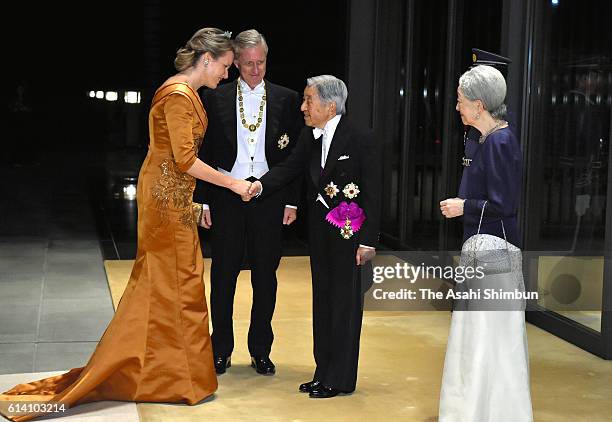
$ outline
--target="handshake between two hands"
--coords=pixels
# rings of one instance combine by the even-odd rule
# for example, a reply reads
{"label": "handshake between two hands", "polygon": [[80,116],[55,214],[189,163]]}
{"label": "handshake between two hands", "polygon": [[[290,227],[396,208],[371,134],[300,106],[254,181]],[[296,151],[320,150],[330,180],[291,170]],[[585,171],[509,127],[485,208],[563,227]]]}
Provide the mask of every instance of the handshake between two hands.
{"label": "handshake between two hands", "polygon": [[[241,196],[242,200],[246,202],[250,201],[254,197],[259,196],[263,190],[263,187],[260,181],[251,182],[240,179],[234,179],[228,187],[233,192]],[[297,218],[297,208],[293,206],[287,205],[285,208],[282,223],[285,225],[291,225]],[[201,218],[199,225],[207,229],[212,228],[211,212],[207,205],[203,209]]]}
{"label": "handshake between two hands", "polygon": [[250,201],[254,197],[258,196],[262,192],[263,188],[260,181],[251,182],[244,180],[235,180],[230,187],[231,190],[241,196],[242,200],[246,202]]}

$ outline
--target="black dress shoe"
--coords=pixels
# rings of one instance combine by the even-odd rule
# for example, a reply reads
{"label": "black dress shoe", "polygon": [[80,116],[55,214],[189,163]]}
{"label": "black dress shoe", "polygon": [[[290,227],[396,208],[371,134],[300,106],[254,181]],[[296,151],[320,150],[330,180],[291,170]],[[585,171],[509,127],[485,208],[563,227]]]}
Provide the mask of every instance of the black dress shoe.
{"label": "black dress shoe", "polygon": [[217,374],[221,374],[225,373],[227,368],[231,367],[231,356],[226,357],[218,356],[214,358],[214,362],[215,370]]}
{"label": "black dress shoe", "polygon": [[303,393],[309,393],[313,391],[315,389],[321,386],[321,385],[320,381],[316,380],[312,380],[312,381],[304,383],[299,386],[299,391]]}
{"label": "black dress shoe", "polygon": [[328,387],[321,384],[319,386],[310,391],[309,396],[311,398],[331,398],[336,396],[340,394],[348,394],[352,392],[347,391],[343,391],[332,387]]}
{"label": "black dress shoe", "polygon": [[275,366],[271,360],[267,357],[263,357],[251,356],[251,367],[255,368],[256,372],[263,375],[271,375],[275,374]]}

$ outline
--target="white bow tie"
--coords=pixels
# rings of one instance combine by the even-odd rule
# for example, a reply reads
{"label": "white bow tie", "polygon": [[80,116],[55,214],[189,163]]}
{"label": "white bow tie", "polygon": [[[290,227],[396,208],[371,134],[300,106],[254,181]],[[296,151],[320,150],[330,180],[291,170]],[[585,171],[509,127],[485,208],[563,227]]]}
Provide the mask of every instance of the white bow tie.
{"label": "white bow tie", "polygon": [[264,95],[265,94],[265,90],[263,84],[258,85],[256,88],[251,90],[249,86],[245,84],[245,85],[242,86],[242,90],[244,94]]}
{"label": "white bow tie", "polygon": [[325,130],[320,128],[313,128],[313,135],[315,139],[318,139],[325,134]]}

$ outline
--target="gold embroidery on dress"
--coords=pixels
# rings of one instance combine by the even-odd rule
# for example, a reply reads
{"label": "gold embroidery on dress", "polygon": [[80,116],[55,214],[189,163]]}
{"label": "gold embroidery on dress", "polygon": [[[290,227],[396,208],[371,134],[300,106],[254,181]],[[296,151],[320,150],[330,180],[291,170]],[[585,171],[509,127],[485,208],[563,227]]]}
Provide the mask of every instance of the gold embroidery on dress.
{"label": "gold embroidery on dress", "polygon": [[203,205],[198,203],[192,203],[192,207],[194,219],[196,225],[200,225],[201,219],[202,219],[203,209]]}
{"label": "gold embroidery on dress", "polygon": [[[168,211],[171,205],[175,209],[180,212],[179,221],[187,227],[192,227],[195,231],[197,222],[195,209],[192,205],[193,193],[196,183],[196,179],[192,176],[181,171],[173,158],[166,158],[160,164],[161,174],[156,184],[152,189],[152,195],[161,220],[161,224],[168,224]],[[193,150],[197,156],[202,140],[202,135],[194,136]]]}
{"label": "gold embroidery on dress", "polygon": [[[192,201],[193,190],[195,186],[195,178],[192,176],[179,170],[178,166],[172,158],[165,158],[160,165],[161,174],[156,184],[152,190],[152,196],[155,201],[155,205],[160,215],[163,224],[168,223],[168,211],[171,206],[181,212],[180,221],[187,226],[192,225],[193,221],[193,213],[191,205]],[[188,218],[184,215],[187,214]]]}
{"label": "gold embroidery on dress", "polygon": [[193,227],[195,223],[195,217],[192,209],[191,208],[188,210],[186,210],[180,214],[179,220],[184,226],[189,227]]}
{"label": "gold embroidery on dress", "polygon": [[[181,222],[187,226],[193,226],[195,230],[195,226],[199,225],[203,211],[202,204],[192,203],[192,208],[191,212],[186,212],[181,215]],[[197,156],[203,140],[203,134],[201,135],[195,135],[194,139],[193,148],[193,153]]]}

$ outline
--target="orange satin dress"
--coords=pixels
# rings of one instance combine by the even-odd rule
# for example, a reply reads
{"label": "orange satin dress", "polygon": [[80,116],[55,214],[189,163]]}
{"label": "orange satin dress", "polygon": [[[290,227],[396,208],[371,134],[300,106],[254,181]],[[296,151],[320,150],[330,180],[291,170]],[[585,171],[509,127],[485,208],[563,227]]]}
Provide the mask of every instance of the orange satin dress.
{"label": "orange satin dress", "polygon": [[[0,395],[0,401],[40,401],[64,404],[68,407],[89,402],[107,400],[146,402],[165,402],[195,404],[217,391],[217,380],[214,368],[203,280],[203,263],[196,223],[201,215],[201,207],[191,202],[196,179],[184,172],[195,162],[207,124],[207,117],[198,95],[186,83],[172,83],[160,87],[155,94],[149,116],[150,146],[139,175],[137,193],[138,215],[138,250],[130,279],[113,318],[86,366],[70,370],[65,374],[17,386]],[[29,414],[10,418],[16,421],[26,421],[41,414]]]}

